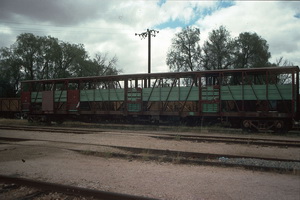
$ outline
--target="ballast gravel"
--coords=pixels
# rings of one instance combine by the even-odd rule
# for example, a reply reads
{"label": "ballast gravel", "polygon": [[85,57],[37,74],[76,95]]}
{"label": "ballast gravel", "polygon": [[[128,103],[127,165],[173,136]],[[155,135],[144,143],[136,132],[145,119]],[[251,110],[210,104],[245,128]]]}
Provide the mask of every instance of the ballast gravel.
{"label": "ballast gravel", "polygon": [[[84,134],[86,135],[57,133],[14,131],[0,130],[0,136],[4,137],[27,138],[37,138],[41,141],[32,141],[0,143],[0,174],[22,177],[32,179],[101,190],[149,197],[170,200],[232,200],[237,199],[250,200],[281,199],[300,200],[300,174],[283,174],[272,172],[264,172],[247,170],[240,168],[236,168],[189,165],[149,161],[126,160],[107,157],[97,157],[90,155],[85,155],[69,150],[71,147],[89,151],[96,151],[98,147],[89,144],[95,143],[103,145],[116,145],[172,149],[192,151],[193,150],[213,152],[231,153],[235,152],[246,155],[255,155],[272,156],[280,158],[286,157],[299,159],[299,149],[294,148],[288,149],[269,147],[265,147],[212,143],[195,143],[183,141],[165,141],[137,135],[127,135],[122,132],[118,133]],[[259,160],[230,159],[220,157],[217,162],[230,162],[269,165],[271,163],[263,163]],[[62,141],[75,142],[72,144],[62,143]]]}
{"label": "ballast gravel", "polygon": [[220,157],[218,160],[219,162],[226,163],[234,164],[239,165],[255,166],[259,167],[263,167],[276,168],[284,170],[287,169],[300,170],[300,162],[294,162],[276,161],[271,161],[259,159],[240,158],[232,158]]}

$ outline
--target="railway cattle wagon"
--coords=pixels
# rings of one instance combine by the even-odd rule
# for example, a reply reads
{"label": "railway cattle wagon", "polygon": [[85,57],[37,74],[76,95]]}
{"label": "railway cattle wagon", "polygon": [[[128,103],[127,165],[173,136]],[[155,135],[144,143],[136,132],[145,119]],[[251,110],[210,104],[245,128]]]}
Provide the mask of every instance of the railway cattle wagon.
{"label": "railway cattle wagon", "polygon": [[126,120],[155,122],[168,121],[179,121],[189,123],[196,123],[209,122],[218,120],[234,126],[239,126],[248,130],[267,130],[282,131],[290,129],[294,121],[299,119],[299,69],[296,65],[291,67],[275,67],[248,69],[242,69],[184,72],[157,73],[90,77],[29,81],[22,82],[22,111],[29,113],[29,120],[52,121],[62,121],[68,119],[103,121],[112,120]]}

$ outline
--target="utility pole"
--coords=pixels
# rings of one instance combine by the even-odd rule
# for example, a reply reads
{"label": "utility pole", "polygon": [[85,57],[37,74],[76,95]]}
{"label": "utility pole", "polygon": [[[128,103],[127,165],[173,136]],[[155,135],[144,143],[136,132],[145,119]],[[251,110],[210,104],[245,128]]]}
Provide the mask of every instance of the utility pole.
{"label": "utility pole", "polygon": [[[148,72],[150,75],[151,71],[151,36],[155,37],[158,32],[159,34],[159,31],[155,30],[151,29],[153,30],[147,29],[147,31],[139,34],[135,33],[135,35],[140,37],[142,39],[146,39],[144,38],[148,37]],[[150,87],[150,76],[148,82],[148,87]]]}

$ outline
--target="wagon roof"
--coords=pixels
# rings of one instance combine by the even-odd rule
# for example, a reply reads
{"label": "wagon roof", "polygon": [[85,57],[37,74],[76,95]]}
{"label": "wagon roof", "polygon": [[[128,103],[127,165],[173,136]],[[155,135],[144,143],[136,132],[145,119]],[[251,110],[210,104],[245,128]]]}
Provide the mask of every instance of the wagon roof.
{"label": "wagon roof", "polygon": [[149,73],[139,74],[126,74],[120,75],[98,76],[78,77],[66,78],[52,79],[34,80],[30,80],[22,81],[22,83],[39,82],[56,82],[75,81],[100,80],[123,80],[134,79],[141,78],[139,79],[148,78],[177,78],[192,77],[196,75],[211,75],[215,73],[217,74],[220,73],[226,73],[226,74],[242,72],[259,73],[269,71],[276,73],[293,73],[298,72],[299,74],[299,67],[297,66],[287,66],[283,67],[270,67],[254,68],[250,68],[244,69],[246,68],[232,69],[213,70],[201,71],[179,72],[169,72],[155,73],[147,74]]}

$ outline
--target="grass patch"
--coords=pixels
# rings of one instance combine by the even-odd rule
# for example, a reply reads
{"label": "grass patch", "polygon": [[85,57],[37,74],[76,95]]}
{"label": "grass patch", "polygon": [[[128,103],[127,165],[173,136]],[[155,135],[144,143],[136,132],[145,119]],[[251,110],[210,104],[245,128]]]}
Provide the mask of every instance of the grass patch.
{"label": "grass patch", "polygon": [[180,141],[181,137],[180,135],[176,135],[175,138],[176,141]]}
{"label": "grass patch", "polygon": [[107,158],[111,158],[114,157],[114,153],[109,151],[104,152],[100,152],[88,150],[80,150],[76,151],[79,152],[81,154],[91,156],[103,157],[109,159]]}
{"label": "grass patch", "polygon": [[180,152],[178,152],[177,155],[172,157],[172,163],[175,164],[180,164],[182,159],[184,158],[180,156]]}

